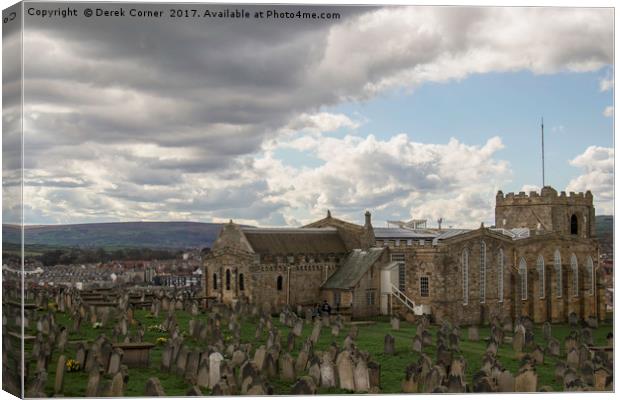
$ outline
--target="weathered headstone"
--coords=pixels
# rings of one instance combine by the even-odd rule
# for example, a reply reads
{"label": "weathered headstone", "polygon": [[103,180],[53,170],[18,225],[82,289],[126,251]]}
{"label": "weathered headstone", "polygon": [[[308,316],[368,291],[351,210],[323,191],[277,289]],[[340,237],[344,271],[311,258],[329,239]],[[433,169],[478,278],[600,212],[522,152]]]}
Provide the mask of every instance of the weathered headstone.
{"label": "weathered headstone", "polygon": [[355,365],[354,374],[354,381],[355,391],[359,393],[364,393],[370,391],[370,380],[369,371],[368,367],[366,363],[363,359],[359,359]]}
{"label": "weathered headstone", "polygon": [[400,319],[397,317],[393,316],[391,319],[391,326],[392,330],[399,330],[400,328]]}
{"label": "weathered headstone", "polygon": [[64,379],[66,356],[62,355],[58,357],[55,379],[54,390],[54,394],[58,395],[63,393]]}
{"label": "weathered headstone", "polygon": [[219,352],[215,352],[209,355],[209,388],[213,389],[215,385],[217,385],[220,381],[220,364],[224,358]]}
{"label": "weathered headstone", "polygon": [[351,357],[348,351],[344,351],[339,354],[336,361],[336,365],[339,383],[339,386],[341,389],[353,391],[355,390],[354,376],[354,369]]}
{"label": "weathered headstone", "polygon": [[537,391],[538,378],[536,374],[533,370],[528,369],[518,374],[515,378],[515,392],[528,392],[532,393]]}
{"label": "weathered headstone", "polygon": [[296,395],[313,395],[317,393],[317,389],[316,385],[314,381],[311,377],[307,376],[303,376],[298,379],[292,387],[291,394]]}
{"label": "weathered headstone", "polygon": [[468,340],[476,342],[480,340],[479,330],[477,326],[470,326],[468,329]]}
{"label": "weathered headstone", "polygon": [[155,377],[150,377],[146,384],[145,393],[146,398],[147,397],[161,397],[166,396],[160,381],[159,379]]}

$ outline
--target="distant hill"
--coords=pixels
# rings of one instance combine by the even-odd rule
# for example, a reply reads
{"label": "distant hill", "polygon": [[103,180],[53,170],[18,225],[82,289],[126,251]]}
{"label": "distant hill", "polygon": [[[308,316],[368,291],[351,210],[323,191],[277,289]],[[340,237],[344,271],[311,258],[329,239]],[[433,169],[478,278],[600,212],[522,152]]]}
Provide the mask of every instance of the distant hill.
{"label": "distant hill", "polygon": [[601,245],[601,253],[605,253],[613,255],[613,230],[614,224],[613,219],[614,217],[610,215],[600,215],[596,217],[595,223],[596,225],[596,234],[598,238]]}
{"label": "distant hill", "polygon": [[[27,226],[24,235],[25,245],[33,245],[53,247],[83,247],[126,248],[131,247],[177,249],[211,247],[223,225],[219,223],[176,222],[124,222],[122,223],[101,223],[66,225],[51,225]],[[2,229],[3,237],[2,241],[6,244],[20,244],[20,232],[18,227],[14,225],[3,225]]]}

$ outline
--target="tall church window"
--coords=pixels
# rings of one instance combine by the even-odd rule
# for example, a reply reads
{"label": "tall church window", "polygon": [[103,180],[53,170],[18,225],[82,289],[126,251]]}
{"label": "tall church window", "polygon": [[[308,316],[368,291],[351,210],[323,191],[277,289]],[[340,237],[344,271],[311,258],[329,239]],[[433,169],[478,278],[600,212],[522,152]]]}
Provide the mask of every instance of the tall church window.
{"label": "tall church window", "polygon": [[468,280],[469,258],[469,253],[467,249],[464,249],[462,255],[462,284],[463,300],[463,304],[466,305],[468,304]]}
{"label": "tall church window", "polygon": [[537,260],[537,270],[539,283],[538,288],[539,286],[539,298],[541,299],[545,298],[545,268],[544,259],[542,255],[539,255],[538,259]]}
{"label": "tall church window", "polygon": [[277,290],[280,291],[282,290],[283,286],[283,280],[282,276],[278,276],[277,279]]}
{"label": "tall church window", "polygon": [[591,256],[588,256],[586,262],[586,270],[589,278],[589,286],[588,284],[589,290],[589,295],[594,295],[595,283],[594,268],[593,261]]}
{"label": "tall church window", "polygon": [[480,261],[479,270],[480,274],[479,287],[479,293],[480,303],[484,303],[486,295],[486,244],[483,240],[480,243],[480,258],[479,263]]}
{"label": "tall church window", "polygon": [[574,213],[571,217],[570,222],[570,233],[574,235],[577,235],[578,233],[578,219],[576,215]]}
{"label": "tall church window", "polygon": [[218,287],[217,282],[217,274],[215,273],[213,273],[213,289],[216,290],[217,290]]}
{"label": "tall church window", "polygon": [[498,262],[498,296],[499,302],[503,302],[504,292],[504,254],[503,249],[499,249]]}
{"label": "tall church window", "polygon": [[556,249],[554,256],[554,264],[556,279],[556,294],[558,298],[561,298],[563,294],[562,264],[561,259],[561,255],[560,251]]}
{"label": "tall church window", "polygon": [[397,262],[398,266],[398,288],[401,292],[405,292],[406,288],[406,275],[405,258],[404,254],[392,254],[391,257],[392,262]]}
{"label": "tall church window", "polygon": [[574,297],[578,297],[579,293],[579,280],[578,263],[577,258],[574,253],[573,255],[572,253],[570,263],[571,263],[572,283],[572,294]]}
{"label": "tall church window", "polygon": [[528,292],[527,283],[527,266],[526,262],[524,258],[521,258],[519,264],[519,272],[521,284],[521,299],[523,300],[527,300],[527,290]]}
{"label": "tall church window", "polygon": [[230,290],[231,284],[231,274],[229,269],[227,269],[226,272],[226,290]]}
{"label": "tall church window", "polygon": [[244,291],[244,274],[242,273],[240,274],[239,275],[239,289],[240,291]]}

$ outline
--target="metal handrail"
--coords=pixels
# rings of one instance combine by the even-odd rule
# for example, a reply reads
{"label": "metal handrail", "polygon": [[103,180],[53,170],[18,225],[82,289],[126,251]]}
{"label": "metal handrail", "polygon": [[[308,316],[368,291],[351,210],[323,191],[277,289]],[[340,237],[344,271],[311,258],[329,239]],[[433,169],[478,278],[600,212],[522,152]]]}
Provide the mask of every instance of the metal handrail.
{"label": "metal handrail", "polygon": [[413,312],[414,312],[415,302],[406,296],[406,294],[401,291],[393,284],[391,284],[392,292],[395,296],[397,298],[404,304]]}

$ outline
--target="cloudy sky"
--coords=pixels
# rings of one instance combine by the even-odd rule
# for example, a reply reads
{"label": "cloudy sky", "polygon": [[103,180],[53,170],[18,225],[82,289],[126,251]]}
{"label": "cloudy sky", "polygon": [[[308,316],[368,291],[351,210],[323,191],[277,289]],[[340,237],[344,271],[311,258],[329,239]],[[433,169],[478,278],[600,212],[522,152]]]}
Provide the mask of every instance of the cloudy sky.
{"label": "cloudy sky", "polygon": [[[234,221],[263,226],[299,225],[323,217],[328,208],[337,217],[361,223],[365,209],[373,212],[374,226],[383,226],[386,219],[444,218],[445,226],[474,227],[492,223],[495,191],[533,190],[541,186],[540,157],[540,117],[545,116],[547,183],[559,190],[593,192],[598,214],[613,214],[613,13],[612,9],[408,7],[320,7],[311,11],[341,13],[338,20],[237,20],[101,18],[83,18],[83,6],[76,6],[81,17],[63,19],[26,17],[24,39],[25,223],[42,224],[148,220]],[[4,157],[5,176],[19,161]],[[5,37],[4,48],[16,48],[17,38]],[[10,128],[13,116],[5,111],[3,125]],[[244,7],[251,12],[275,8],[271,6]],[[202,13],[206,6],[190,6]],[[159,4],[150,9],[167,9]]]}

